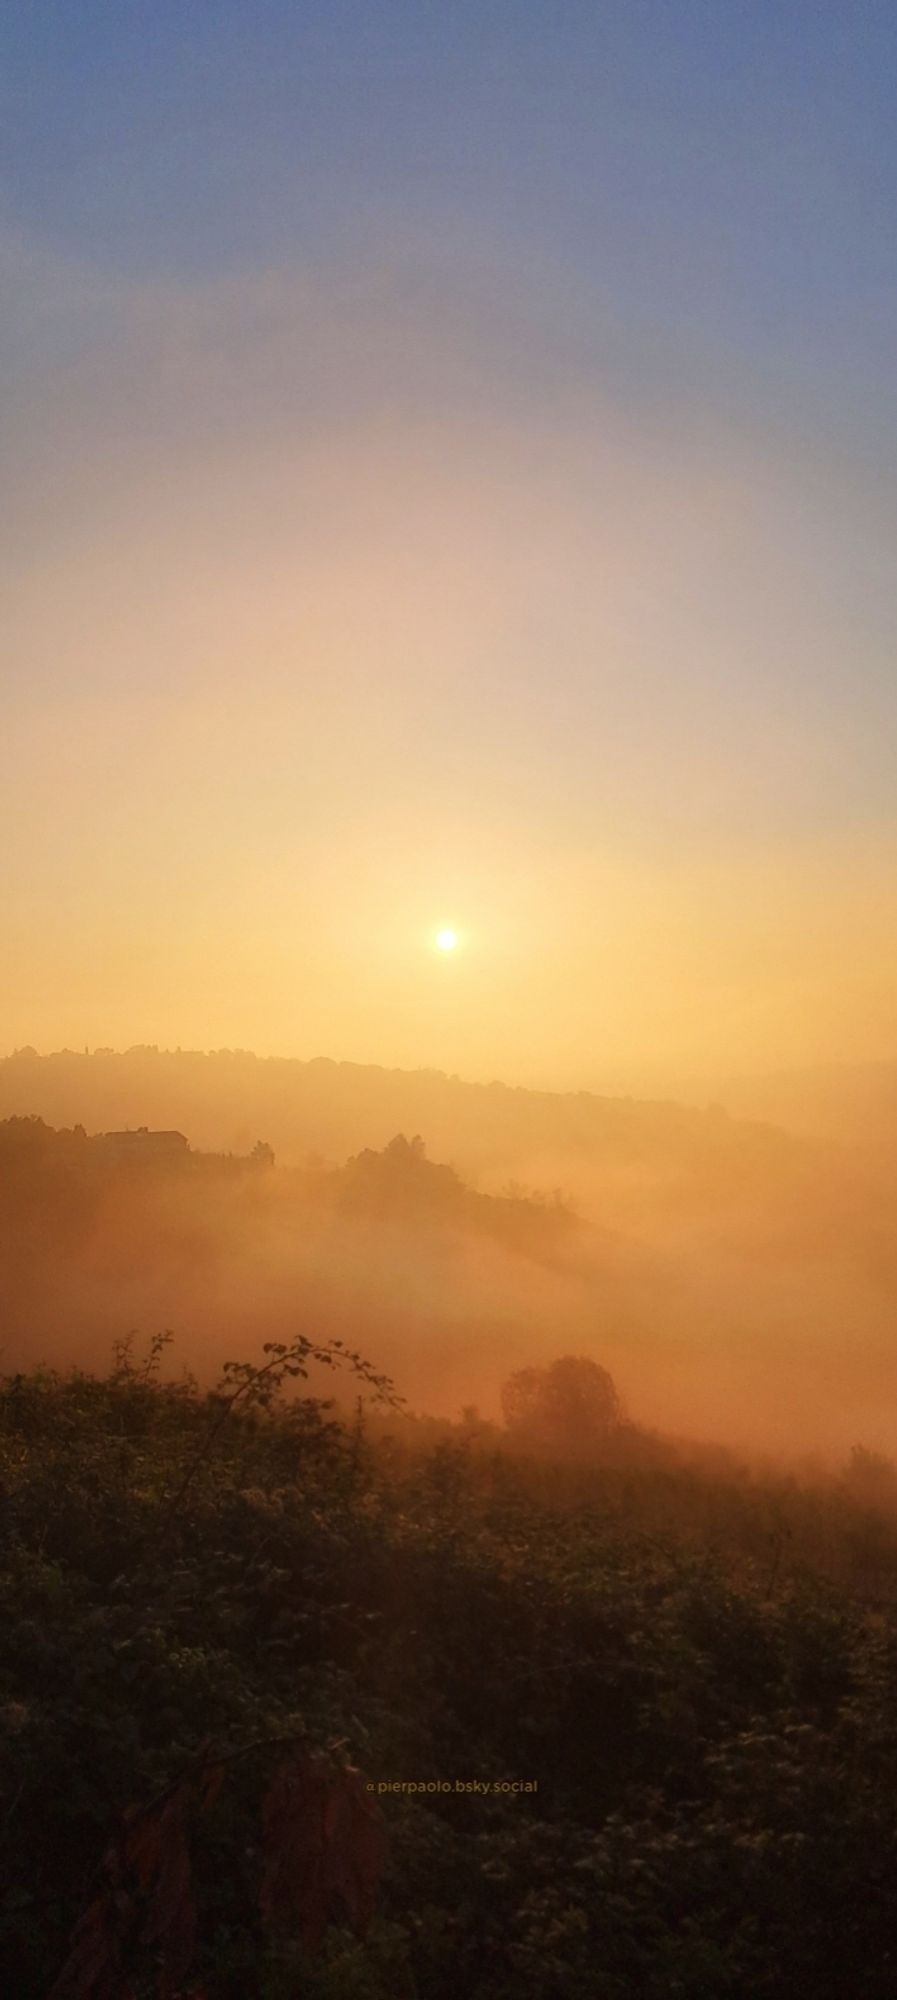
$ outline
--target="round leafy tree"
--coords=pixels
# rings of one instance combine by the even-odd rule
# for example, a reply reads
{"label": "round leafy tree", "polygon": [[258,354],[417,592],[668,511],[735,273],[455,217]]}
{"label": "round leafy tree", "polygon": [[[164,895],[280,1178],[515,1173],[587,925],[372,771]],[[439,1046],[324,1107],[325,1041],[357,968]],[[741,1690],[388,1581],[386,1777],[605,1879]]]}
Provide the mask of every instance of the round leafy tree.
{"label": "round leafy tree", "polygon": [[551,1449],[563,1455],[590,1455],[622,1424],[624,1411],[609,1371],[587,1357],[569,1355],[558,1358],[547,1368],[530,1367],[514,1373],[504,1385],[501,1398],[506,1427],[521,1443],[532,1448]]}

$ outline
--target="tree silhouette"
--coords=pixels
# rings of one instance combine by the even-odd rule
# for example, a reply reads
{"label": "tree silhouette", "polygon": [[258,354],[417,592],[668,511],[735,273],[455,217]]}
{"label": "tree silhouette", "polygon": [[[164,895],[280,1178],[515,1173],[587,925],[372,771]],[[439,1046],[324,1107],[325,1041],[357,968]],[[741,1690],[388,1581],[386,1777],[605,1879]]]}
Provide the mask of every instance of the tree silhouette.
{"label": "tree silhouette", "polygon": [[504,1385],[501,1397],[506,1426],[520,1443],[535,1448],[552,1449],[566,1455],[589,1456],[612,1436],[623,1421],[623,1411],[616,1388],[608,1371],[587,1357],[567,1355],[556,1359],[547,1369],[532,1367],[516,1372]]}

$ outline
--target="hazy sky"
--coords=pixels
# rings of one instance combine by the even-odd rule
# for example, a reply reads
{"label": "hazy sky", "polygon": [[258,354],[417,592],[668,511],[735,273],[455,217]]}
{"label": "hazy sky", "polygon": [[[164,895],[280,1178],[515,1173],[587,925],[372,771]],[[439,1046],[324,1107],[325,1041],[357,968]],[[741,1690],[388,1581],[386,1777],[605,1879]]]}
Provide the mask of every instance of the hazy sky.
{"label": "hazy sky", "polygon": [[[514,1081],[587,1085],[626,1065],[710,1069],[897,1054],[897,563],[897,122],[897,13],[892,0],[399,0],[7,0],[0,18],[3,714],[0,795],[5,880],[0,1048],[151,1041],[435,1066]],[[432,949],[440,923],[459,929],[454,954]]]}

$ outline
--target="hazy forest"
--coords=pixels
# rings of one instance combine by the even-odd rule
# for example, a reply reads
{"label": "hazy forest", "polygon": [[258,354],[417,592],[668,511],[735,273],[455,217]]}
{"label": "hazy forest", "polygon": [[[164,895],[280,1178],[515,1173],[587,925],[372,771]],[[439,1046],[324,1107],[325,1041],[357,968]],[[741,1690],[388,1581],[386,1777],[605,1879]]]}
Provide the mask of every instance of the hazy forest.
{"label": "hazy forest", "polygon": [[897,1402],[890,1339],[895,1283],[891,1171],[884,1131],[869,1147],[694,1107],[470,1086],[442,1075],[139,1050],[41,1058],[27,1050],[0,1064],[2,1647],[0,1651],[0,1962],[21,2000],[432,2000],[630,2000],[892,1996],[895,1990],[893,1851],[897,1833]]}

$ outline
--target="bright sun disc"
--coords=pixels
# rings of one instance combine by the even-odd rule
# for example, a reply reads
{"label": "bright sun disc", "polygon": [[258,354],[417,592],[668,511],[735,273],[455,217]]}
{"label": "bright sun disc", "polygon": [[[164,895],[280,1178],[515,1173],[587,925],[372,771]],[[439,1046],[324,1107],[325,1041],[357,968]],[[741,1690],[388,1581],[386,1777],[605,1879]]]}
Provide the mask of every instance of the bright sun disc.
{"label": "bright sun disc", "polygon": [[443,928],[436,933],[436,943],[439,949],[444,952],[452,951],[456,946],[458,941],[456,932],[449,928]]}

